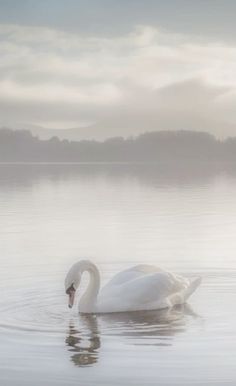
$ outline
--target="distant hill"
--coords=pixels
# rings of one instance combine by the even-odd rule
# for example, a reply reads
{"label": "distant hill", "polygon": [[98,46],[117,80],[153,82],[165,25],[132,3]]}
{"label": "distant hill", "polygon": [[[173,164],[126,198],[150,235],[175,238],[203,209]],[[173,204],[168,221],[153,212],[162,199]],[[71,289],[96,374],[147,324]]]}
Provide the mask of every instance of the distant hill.
{"label": "distant hill", "polygon": [[110,138],[102,142],[91,140],[75,141],[61,140],[56,137],[46,140],[41,140],[25,130],[19,130],[15,131],[7,129],[0,129],[0,162],[119,162],[170,163],[189,164],[216,163],[220,164],[229,163],[236,163],[236,138],[230,138],[223,141],[219,141],[212,135],[203,132],[181,131],[163,131],[146,133],[133,138],[125,139],[121,137]]}

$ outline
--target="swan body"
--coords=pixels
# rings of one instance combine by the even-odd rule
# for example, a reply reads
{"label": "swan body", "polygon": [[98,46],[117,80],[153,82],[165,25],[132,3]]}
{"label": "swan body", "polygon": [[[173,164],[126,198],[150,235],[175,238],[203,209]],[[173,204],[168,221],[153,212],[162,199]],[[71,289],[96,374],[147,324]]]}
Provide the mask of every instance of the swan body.
{"label": "swan body", "polygon": [[202,280],[198,277],[193,279],[189,279],[172,273],[151,265],[138,265],[118,273],[100,290],[100,276],[99,271],[95,264],[88,260],[81,260],[73,265],[66,276],[65,283],[66,292],[69,296],[69,306],[73,307],[75,292],[79,286],[83,272],[87,271],[90,275],[90,280],[88,286],[79,303],[79,312],[84,313],[106,313],[123,312],[147,310],[154,310],[173,307],[172,306],[185,303],[189,297],[199,285]]}

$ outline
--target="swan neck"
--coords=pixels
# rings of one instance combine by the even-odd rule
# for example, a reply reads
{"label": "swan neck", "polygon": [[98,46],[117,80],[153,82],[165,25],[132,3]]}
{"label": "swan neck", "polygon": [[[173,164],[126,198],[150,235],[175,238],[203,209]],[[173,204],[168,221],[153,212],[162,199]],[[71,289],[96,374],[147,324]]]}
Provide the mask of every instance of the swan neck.
{"label": "swan neck", "polygon": [[100,274],[98,268],[93,263],[89,262],[86,262],[82,265],[81,270],[81,274],[84,272],[88,272],[90,276],[89,279],[89,283],[85,292],[82,296],[80,300],[79,307],[79,311],[84,313],[88,313],[95,312],[96,310],[97,297],[99,292],[100,286]]}

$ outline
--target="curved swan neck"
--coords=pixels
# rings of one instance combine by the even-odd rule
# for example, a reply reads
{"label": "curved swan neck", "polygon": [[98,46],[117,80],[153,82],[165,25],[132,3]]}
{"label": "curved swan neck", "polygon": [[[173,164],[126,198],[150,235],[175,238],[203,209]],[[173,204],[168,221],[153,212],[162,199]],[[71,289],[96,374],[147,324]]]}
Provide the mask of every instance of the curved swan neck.
{"label": "curved swan neck", "polygon": [[83,272],[87,272],[90,274],[89,283],[87,288],[85,292],[82,296],[79,303],[79,311],[85,313],[89,313],[95,311],[96,303],[100,287],[100,274],[98,269],[95,264],[89,261],[85,260],[86,261],[81,261],[80,264],[79,268],[81,274],[81,276]]}

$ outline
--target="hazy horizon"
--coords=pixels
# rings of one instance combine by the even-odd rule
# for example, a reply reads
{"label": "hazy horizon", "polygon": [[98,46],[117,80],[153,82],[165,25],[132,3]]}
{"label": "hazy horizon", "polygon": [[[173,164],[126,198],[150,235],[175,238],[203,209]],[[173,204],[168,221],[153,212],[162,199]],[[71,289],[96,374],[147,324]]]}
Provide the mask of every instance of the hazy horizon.
{"label": "hazy horizon", "polygon": [[234,15],[236,10],[235,2],[181,0],[161,2],[149,0],[144,3],[140,1],[97,1],[51,0],[44,2],[11,0],[7,2],[0,0],[0,51],[1,55],[0,78],[0,126],[21,127],[38,126],[51,129],[84,128],[84,133],[91,130],[96,139],[121,135],[136,135],[143,131],[164,130],[181,130],[207,131],[221,138],[235,134],[236,116],[235,112],[236,84],[235,72],[236,56]]}
{"label": "hazy horizon", "polygon": [[203,164],[212,167],[220,172],[222,169],[235,167],[236,163],[236,137],[231,137],[225,140],[218,140],[214,135],[204,132],[186,131],[171,131],[147,132],[137,136],[133,136],[126,138],[121,136],[108,138],[104,141],[88,140],[84,140],[78,141],[59,138],[55,135],[48,139],[41,140],[38,136],[33,136],[31,132],[27,130],[18,130],[0,129],[0,162],[60,162],[125,163],[140,163],[162,165],[171,165],[176,167],[187,168],[194,165],[202,168]]}

